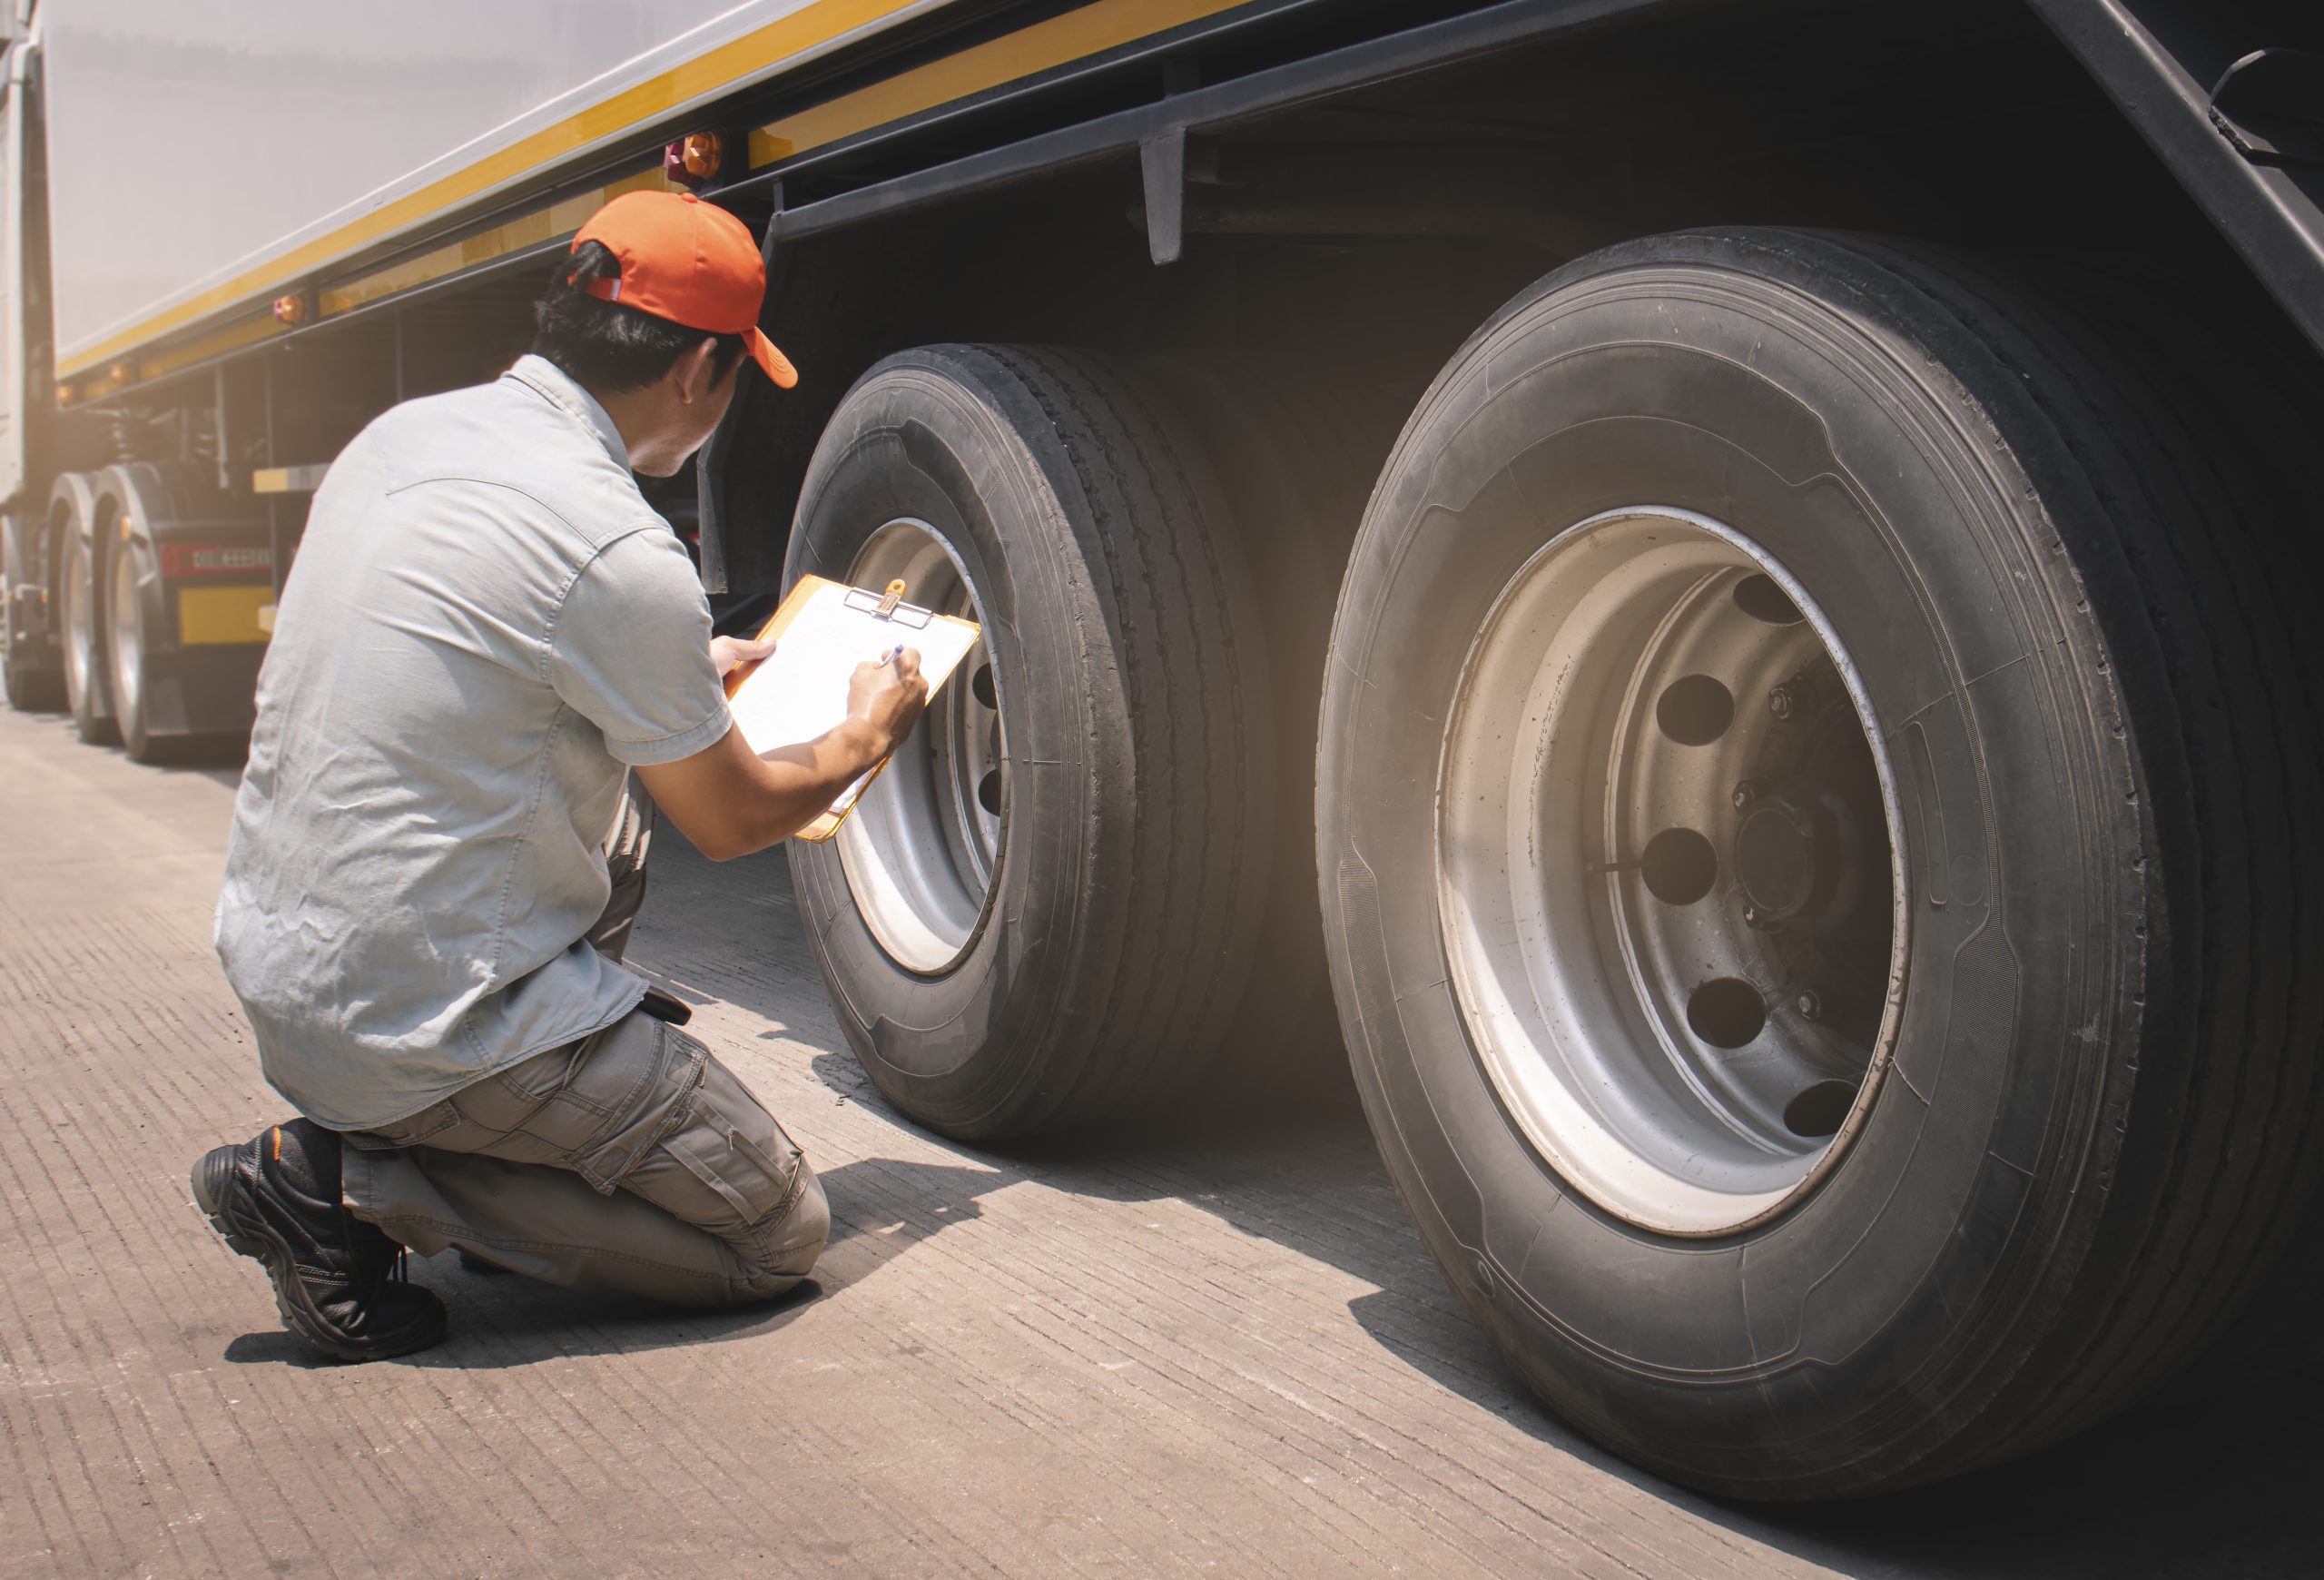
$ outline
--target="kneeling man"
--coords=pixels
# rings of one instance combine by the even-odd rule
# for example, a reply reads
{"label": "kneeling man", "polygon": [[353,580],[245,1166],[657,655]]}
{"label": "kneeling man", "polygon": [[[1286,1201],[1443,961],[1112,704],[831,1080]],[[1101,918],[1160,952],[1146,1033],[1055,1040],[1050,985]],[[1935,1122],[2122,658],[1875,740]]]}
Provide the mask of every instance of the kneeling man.
{"label": "kneeling man", "polygon": [[632,474],[673,475],[713,430],[749,362],[785,388],[796,375],[757,327],[765,277],[758,249],[739,220],[690,196],[638,193],[611,202],[583,228],[540,302],[536,349],[495,383],[409,402],[373,421],[338,459],[316,497],[264,667],[217,918],[217,948],[254,1031],[265,1076],[300,1115],[196,1162],[195,1201],[232,1249],[266,1265],[285,1323],[329,1355],[358,1360],[415,1351],[442,1337],[442,1303],[396,1275],[402,1249],[442,1250],[547,1280],[716,1305],[778,1295],[813,1266],[830,1220],[813,1170],[750,1091],[675,1022],[684,1013],[619,962],[642,890],[650,815],[625,790],[630,773],[693,843],[719,860],[764,848],[803,827],[908,731],[926,700],[914,654],[855,674],[848,722],[813,744],[762,760],[732,726],[720,675],[758,649],[719,637],[684,548],[641,495]]}

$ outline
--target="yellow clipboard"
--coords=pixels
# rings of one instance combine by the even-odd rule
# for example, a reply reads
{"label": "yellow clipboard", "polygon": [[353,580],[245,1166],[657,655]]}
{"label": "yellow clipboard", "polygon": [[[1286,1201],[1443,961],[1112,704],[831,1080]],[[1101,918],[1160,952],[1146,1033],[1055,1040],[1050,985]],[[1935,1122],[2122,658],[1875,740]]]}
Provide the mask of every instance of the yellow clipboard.
{"label": "yellow clipboard", "polygon": [[[813,740],[846,718],[847,685],[856,665],[879,659],[898,647],[917,649],[931,697],[978,644],[981,630],[976,623],[908,604],[901,579],[876,592],[811,575],[795,583],[758,636],[776,640],[777,651],[766,660],[736,667],[724,683],[737,726],[752,750],[761,754]],[[884,758],[849,785],[827,810],[793,837],[817,842],[831,839],[888,761]]]}

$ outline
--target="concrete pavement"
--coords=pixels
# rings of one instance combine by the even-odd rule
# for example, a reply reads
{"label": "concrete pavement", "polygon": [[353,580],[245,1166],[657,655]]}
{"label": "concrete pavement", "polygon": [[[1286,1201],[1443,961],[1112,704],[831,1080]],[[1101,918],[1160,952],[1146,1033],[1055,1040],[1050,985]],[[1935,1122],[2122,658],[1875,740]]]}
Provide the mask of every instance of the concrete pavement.
{"label": "concrete pavement", "polygon": [[328,1367],[280,1330],[261,1272],[215,1241],[186,1200],[190,1160],[280,1117],[208,943],[234,768],[146,768],[77,743],[61,719],[0,716],[0,1576],[193,1575],[2283,1575],[2324,1572],[2313,1386],[2252,1405],[2191,1391],[2085,1441],[1954,1486],[1871,1505],[1767,1515],[1681,1494],[1596,1451],[1517,1390],[1440,1287],[1344,1097],[1311,1111],[1227,1114],[1167,1131],[997,1150],[954,1146],[888,1111],[845,1051],[803,947],[780,854],[714,869],[665,831],[633,958],[699,1008],[693,1027],[768,1101],[823,1172],[836,1224],[812,1293],[765,1309],[701,1316],[464,1273],[446,1256],[415,1268],[452,1309],[448,1343],[397,1363]]}

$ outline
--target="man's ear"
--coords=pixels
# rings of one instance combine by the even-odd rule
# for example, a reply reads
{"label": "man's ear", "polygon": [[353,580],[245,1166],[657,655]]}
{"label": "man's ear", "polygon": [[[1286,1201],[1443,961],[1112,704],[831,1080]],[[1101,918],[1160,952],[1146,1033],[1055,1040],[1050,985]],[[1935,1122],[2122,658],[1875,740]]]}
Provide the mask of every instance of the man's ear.
{"label": "man's ear", "polygon": [[707,395],[714,382],[715,338],[706,337],[695,342],[671,368],[682,402],[691,404]]}

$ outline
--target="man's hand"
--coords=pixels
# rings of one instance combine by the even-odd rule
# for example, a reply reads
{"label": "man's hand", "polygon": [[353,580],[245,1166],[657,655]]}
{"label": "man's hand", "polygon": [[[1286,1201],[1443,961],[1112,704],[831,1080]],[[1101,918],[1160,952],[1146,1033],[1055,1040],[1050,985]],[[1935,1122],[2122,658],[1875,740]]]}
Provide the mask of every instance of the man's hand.
{"label": "man's hand", "polygon": [[901,648],[886,661],[859,664],[851,676],[848,706],[851,717],[868,722],[886,744],[882,755],[896,750],[923,712],[930,691],[921,673],[920,656],[916,649]]}
{"label": "man's hand", "polygon": [[772,656],[777,648],[773,638],[751,638],[718,636],[712,638],[708,648],[717,675],[722,680],[740,665],[758,663]]}

